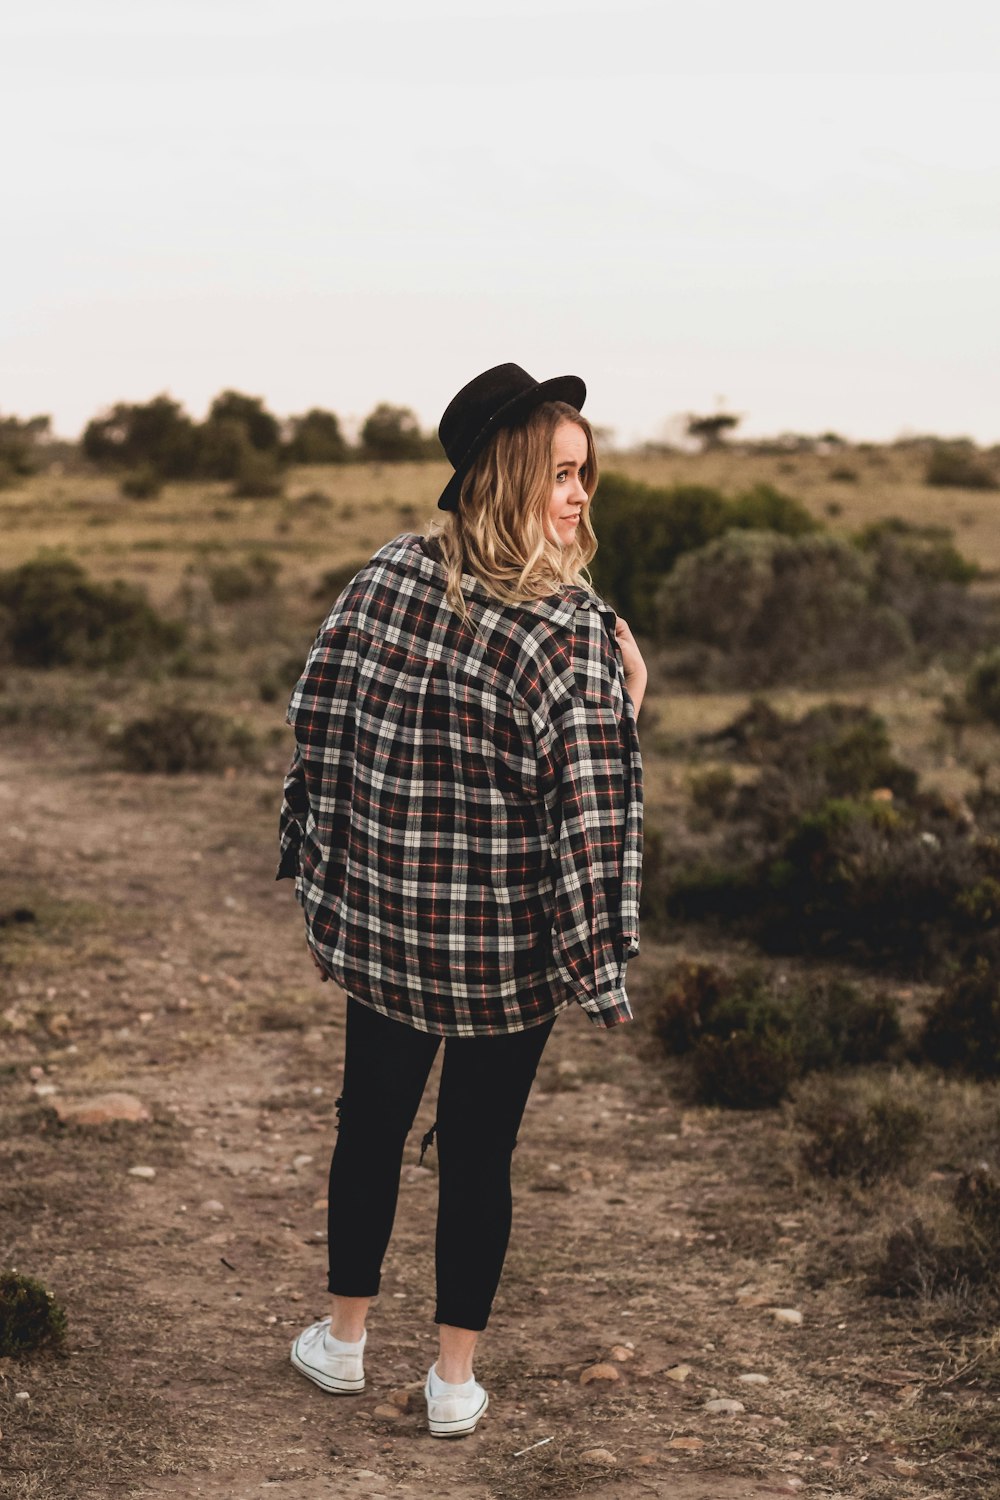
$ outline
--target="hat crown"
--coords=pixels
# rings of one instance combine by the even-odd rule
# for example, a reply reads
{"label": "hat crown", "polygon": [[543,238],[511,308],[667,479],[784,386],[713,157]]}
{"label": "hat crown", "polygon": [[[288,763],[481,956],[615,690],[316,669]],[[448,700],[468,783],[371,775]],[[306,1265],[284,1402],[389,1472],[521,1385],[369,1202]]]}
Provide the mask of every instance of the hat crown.
{"label": "hat crown", "polygon": [[518,397],[534,389],[538,383],[516,363],[504,363],[482,373],[460,390],[450,403],[443,415],[439,427],[439,437],[446,454],[454,466],[458,467],[475,440],[490,424],[503,408]]}

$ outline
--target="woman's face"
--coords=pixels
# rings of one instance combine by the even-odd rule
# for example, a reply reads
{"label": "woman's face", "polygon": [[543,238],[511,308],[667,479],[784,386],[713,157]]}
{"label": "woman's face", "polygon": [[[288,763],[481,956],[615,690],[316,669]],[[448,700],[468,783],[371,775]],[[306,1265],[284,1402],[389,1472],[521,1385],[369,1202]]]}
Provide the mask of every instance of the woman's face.
{"label": "woman's face", "polygon": [[556,429],[553,440],[552,455],[552,489],[547,518],[551,536],[561,545],[571,543],[576,534],[582,509],[590,502],[585,486],[588,446],[586,434],[580,426],[566,419]]}

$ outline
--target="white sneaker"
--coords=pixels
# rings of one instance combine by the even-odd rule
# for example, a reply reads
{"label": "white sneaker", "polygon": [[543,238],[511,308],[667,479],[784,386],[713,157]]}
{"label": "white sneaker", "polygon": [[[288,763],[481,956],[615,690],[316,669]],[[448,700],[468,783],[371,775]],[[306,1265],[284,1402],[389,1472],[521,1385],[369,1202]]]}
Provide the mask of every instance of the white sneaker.
{"label": "white sneaker", "polygon": [[364,1389],[363,1352],[367,1334],[353,1345],[335,1339],[329,1334],[330,1318],[327,1317],[304,1330],[295,1340],[291,1349],[291,1361],[294,1367],[326,1391],[341,1394],[358,1393]]}
{"label": "white sneaker", "polygon": [[461,1385],[454,1385],[443,1382],[437,1375],[436,1366],[432,1366],[428,1374],[424,1392],[427,1404],[429,1431],[435,1437],[461,1437],[473,1431],[489,1405],[489,1398],[484,1388],[472,1379]]}

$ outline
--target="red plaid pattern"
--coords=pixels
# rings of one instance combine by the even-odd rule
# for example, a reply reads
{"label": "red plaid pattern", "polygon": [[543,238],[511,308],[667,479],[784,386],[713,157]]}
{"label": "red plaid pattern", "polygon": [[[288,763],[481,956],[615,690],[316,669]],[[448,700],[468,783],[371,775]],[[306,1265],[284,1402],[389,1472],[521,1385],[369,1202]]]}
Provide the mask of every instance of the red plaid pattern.
{"label": "red plaid pattern", "polygon": [[405,533],[379,550],[341,593],[321,628],[288,707],[296,745],[284,788],[278,879],[294,877],[313,953],[347,992],[380,1013],[436,1035],[474,1036],[524,1030],[575,1001],[602,1027],[632,1018],[625,986],[626,961],[638,952],[642,845],[642,768],[634,710],[614,635],[615,611],[582,587],[514,606],[503,605],[471,574],[461,583],[476,630],[475,640],[445,600],[445,569],[432,541]]}

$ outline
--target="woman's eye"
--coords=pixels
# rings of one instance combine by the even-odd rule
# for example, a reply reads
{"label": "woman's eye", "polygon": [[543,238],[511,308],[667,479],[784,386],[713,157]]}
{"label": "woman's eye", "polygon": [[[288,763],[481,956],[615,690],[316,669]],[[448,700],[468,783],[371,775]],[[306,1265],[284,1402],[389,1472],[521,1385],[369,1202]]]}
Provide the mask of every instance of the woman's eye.
{"label": "woman's eye", "polygon": [[557,482],[562,482],[566,479],[567,475],[567,471],[558,471],[556,477]]}

